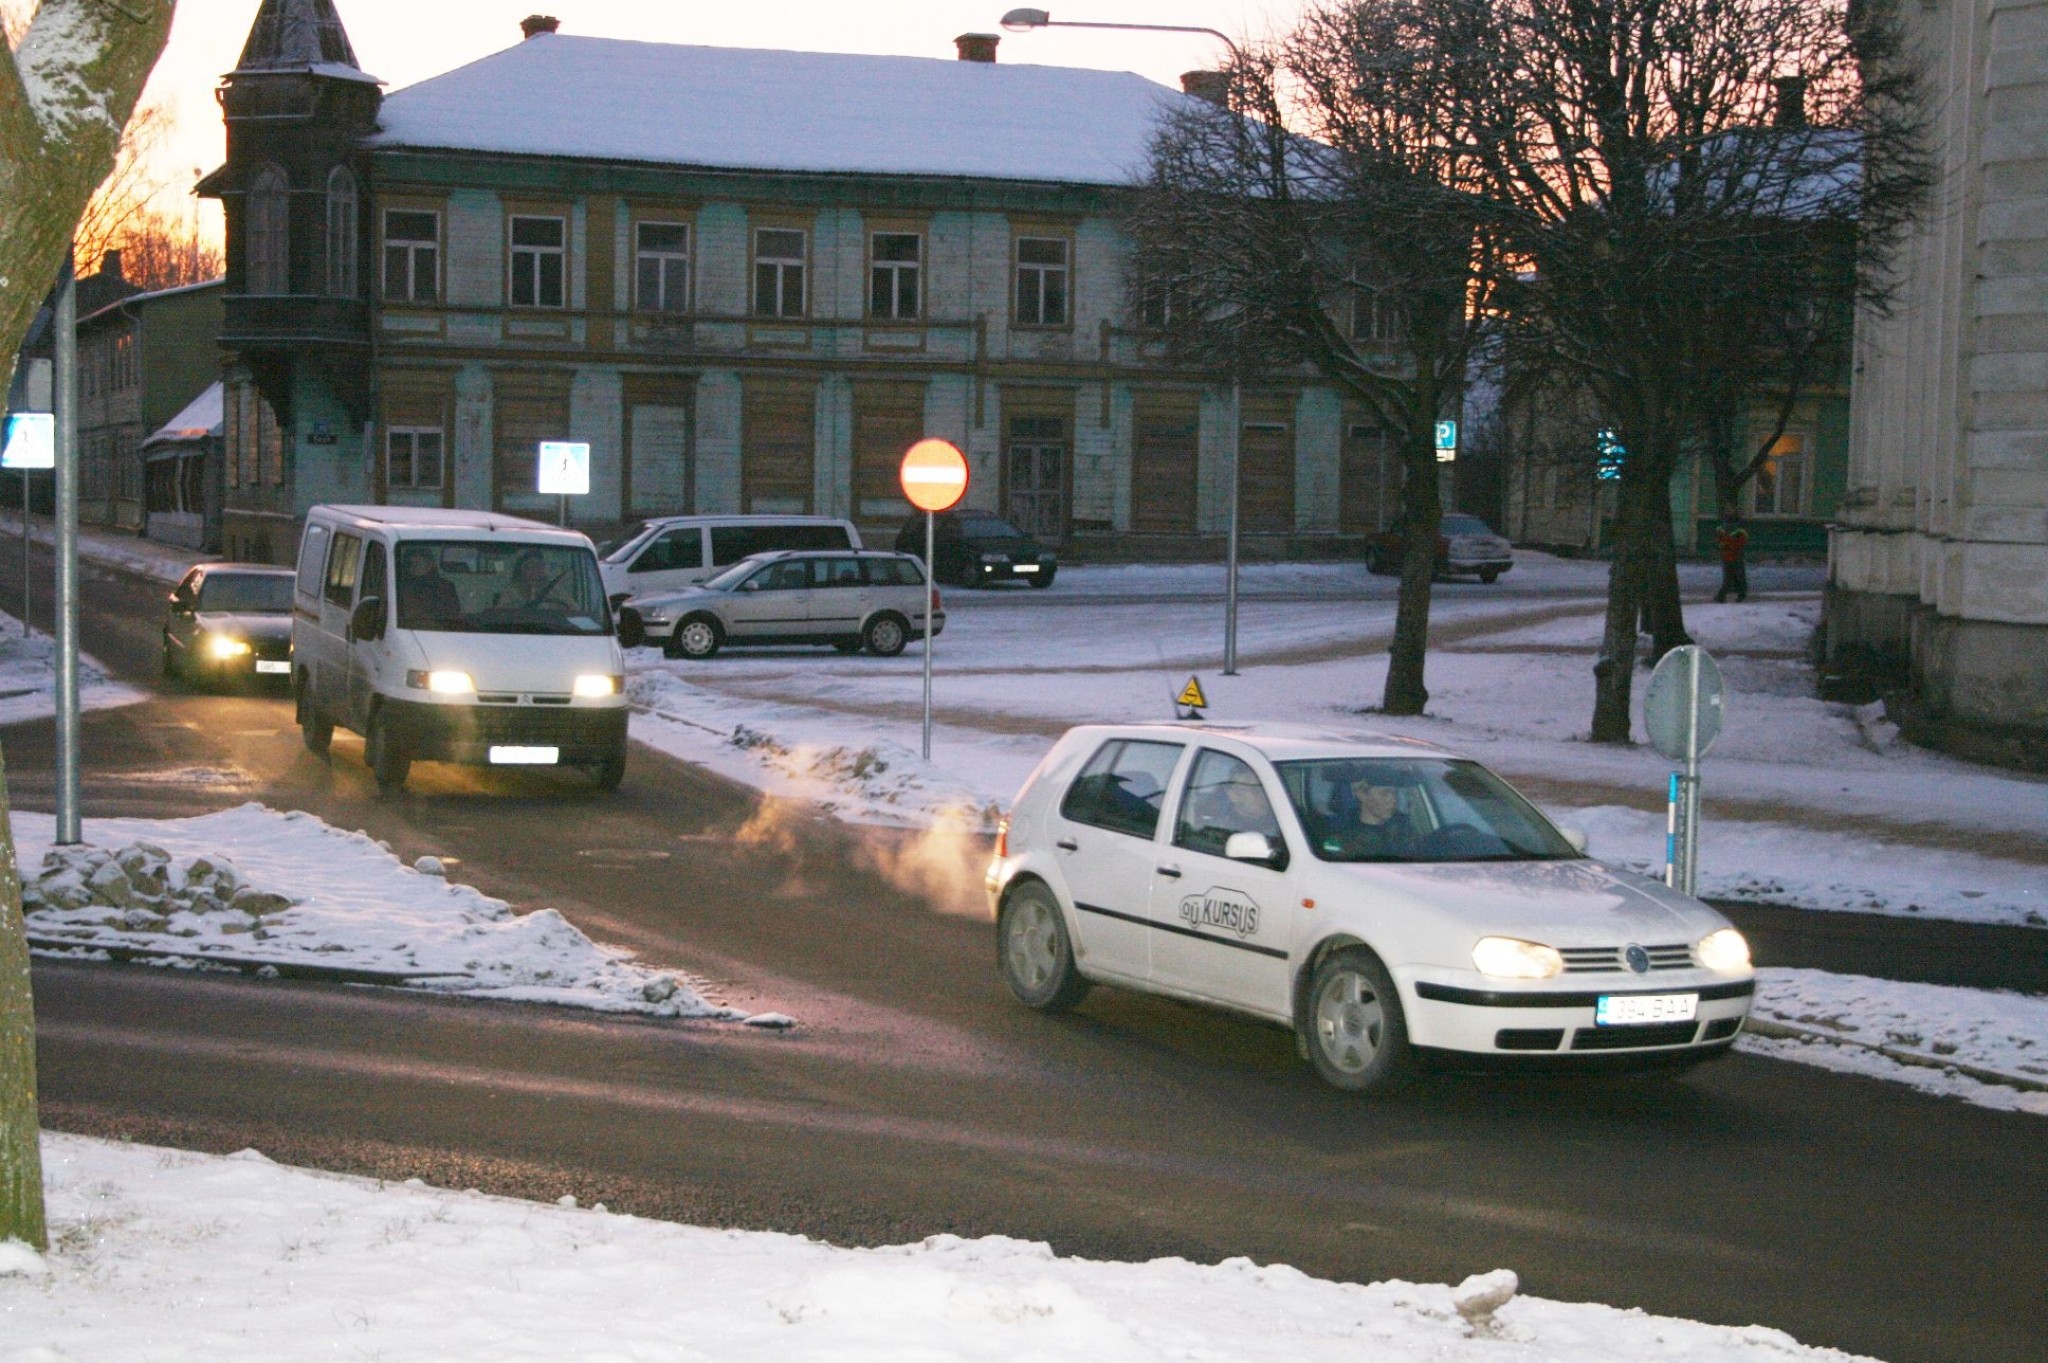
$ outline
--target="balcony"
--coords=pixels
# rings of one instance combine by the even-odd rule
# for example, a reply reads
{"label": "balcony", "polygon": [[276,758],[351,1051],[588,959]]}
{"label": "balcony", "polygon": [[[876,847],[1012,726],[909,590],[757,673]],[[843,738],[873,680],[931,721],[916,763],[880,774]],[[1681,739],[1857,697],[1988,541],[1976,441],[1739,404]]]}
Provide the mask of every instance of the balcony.
{"label": "balcony", "polygon": [[244,350],[289,348],[303,345],[369,347],[369,306],[361,300],[307,295],[231,295],[225,298],[221,344]]}

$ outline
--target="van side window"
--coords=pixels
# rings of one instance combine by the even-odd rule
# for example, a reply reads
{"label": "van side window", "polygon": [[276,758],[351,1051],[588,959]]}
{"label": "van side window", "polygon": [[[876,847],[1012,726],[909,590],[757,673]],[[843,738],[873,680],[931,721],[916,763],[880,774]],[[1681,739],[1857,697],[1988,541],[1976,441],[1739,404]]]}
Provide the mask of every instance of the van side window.
{"label": "van side window", "polygon": [[299,595],[310,597],[319,595],[323,578],[326,552],[330,536],[327,527],[315,524],[306,526],[300,554],[296,589]]}
{"label": "van side window", "polygon": [[755,528],[748,526],[714,526],[711,530],[712,563],[715,568],[727,566],[769,546],[757,545]]}
{"label": "van side window", "polygon": [[692,570],[702,567],[701,529],[692,527],[670,530],[649,543],[627,568],[630,573],[676,570]]}
{"label": "van side window", "polygon": [[811,524],[771,527],[763,531],[762,549],[812,550],[816,549],[843,550],[853,548],[844,526]]}
{"label": "van side window", "polygon": [[329,556],[325,584],[325,597],[331,603],[346,608],[353,604],[362,543],[358,536],[337,533]]}
{"label": "van side window", "polygon": [[1063,799],[1060,812],[1067,819],[1146,839],[1155,837],[1167,785],[1183,751],[1183,745],[1140,741],[1116,740],[1106,744],[1088,762]]}

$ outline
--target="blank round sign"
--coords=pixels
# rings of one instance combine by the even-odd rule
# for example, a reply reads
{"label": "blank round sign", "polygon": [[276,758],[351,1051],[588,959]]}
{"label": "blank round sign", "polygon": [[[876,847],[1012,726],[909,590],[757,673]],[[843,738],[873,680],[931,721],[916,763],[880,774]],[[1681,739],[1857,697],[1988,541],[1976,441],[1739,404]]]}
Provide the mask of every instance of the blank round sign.
{"label": "blank round sign", "polygon": [[957,504],[964,496],[968,483],[968,466],[965,457],[955,445],[942,439],[928,438],[915,443],[903,458],[900,474],[903,493],[915,508],[931,512],[945,511]]}

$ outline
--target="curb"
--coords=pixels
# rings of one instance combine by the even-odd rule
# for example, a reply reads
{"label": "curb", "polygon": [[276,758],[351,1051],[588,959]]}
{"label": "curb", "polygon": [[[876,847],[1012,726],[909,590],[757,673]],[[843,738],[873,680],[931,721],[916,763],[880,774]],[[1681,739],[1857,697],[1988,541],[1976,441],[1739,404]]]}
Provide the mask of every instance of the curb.
{"label": "curb", "polygon": [[1861,1041],[1827,1029],[1804,1027],[1759,1017],[1753,1011],[1743,1025],[1743,1033],[1770,1038],[1821,1042],[1871,1051],[1901,1064],[1959,1074],[1986,1084],[2033,1092],[2048,1092],[2048,1080],[2012,1074],[1886,1044]]}
{"label": "curb", "polygon": [[403,985],[426,979],[463,978],[448,971],[402,971],[320,965],[308,962],[269,958],[233,956],[221,953],[188,951],[67,937],[56,937],[32,932],[26,935],[30,949],[70,954],[77,951],[103,952],[115,961],[126,963],[171,959],[192,962],[253,975],[267,969],[279,977],[323,982],[382,985]]}

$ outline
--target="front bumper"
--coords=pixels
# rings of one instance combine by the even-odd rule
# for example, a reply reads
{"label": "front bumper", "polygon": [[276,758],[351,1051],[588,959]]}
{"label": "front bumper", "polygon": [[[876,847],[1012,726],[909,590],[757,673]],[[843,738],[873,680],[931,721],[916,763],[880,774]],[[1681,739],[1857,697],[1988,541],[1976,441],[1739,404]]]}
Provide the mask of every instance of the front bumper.
{"label": "front bumper", "polygon": [[1027,562],[981,563],[977,562],[973,566],[975,580],[983,583],[1008,580],[1029,581],[1052,577],[1056,571],[1056,564],[1052,562]]}
{"label": "front bumper", "polygon": [[[1591,987],[1520,989],[1416,979],[1400,980],[1410,1039],[1419,1050],[1440,1054],[1459,1063],[1484,1062],[1490,1067],[1632,1067],[1723,1053],[1741,1030],[1753,1000],[1755,980],[1693,976],[1646,985],[1639,976]],[[1599,996],[1652,996],[1696,993],[1699,999],[1693,1020],[1600,1026],[1594,1016]]]}
{"label": "front bumper", "polygon": [[559,765],[587,765],[619,755],[626,745],[628,709],[624,706],[579,706],[572,704],[440,704],[388,699],[382,703],[393,741],[412,758],[488,766],[490,750],[493,746],[553,747],[559,750]]}
{"label": "front bumper", "polygon": [[1513,559],[1501,558],[1480,558],[1478,559],[1451,559],[1444,562],[1442,571],[1453,574],[1475,574],[1483,572],[1505,573],[1513,567]]}

